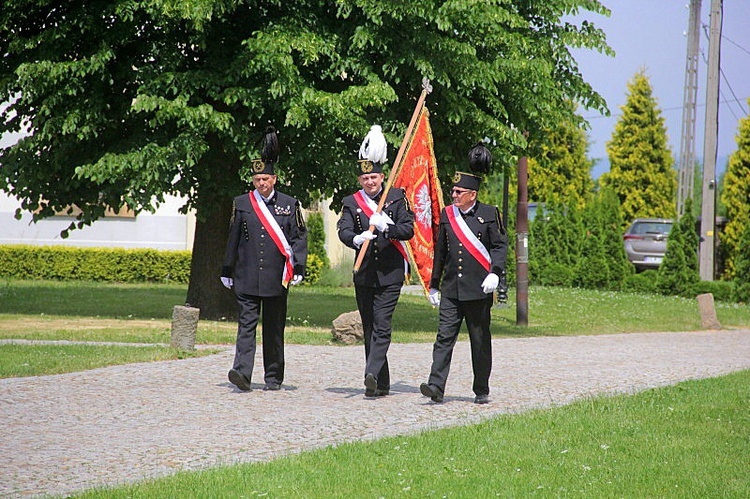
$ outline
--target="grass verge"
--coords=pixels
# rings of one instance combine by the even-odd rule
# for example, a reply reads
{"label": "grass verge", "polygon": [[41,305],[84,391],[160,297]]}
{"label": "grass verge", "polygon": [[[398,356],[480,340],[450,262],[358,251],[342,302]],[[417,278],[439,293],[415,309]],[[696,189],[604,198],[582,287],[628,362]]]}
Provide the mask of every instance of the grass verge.
{"label": "grass verge", "polygon": [[35,376],[58,374],[93,369],[106,366],[190,358],[211,354],[217,351],[208,349],[186,352],[164,346],[138,346],[63,344],[48,345],[42,344],[0,344],[0,378]]}
{"label": "grass verge", "polygon": [[750,498],[750,481],[746,472],[750,467],[750,417],[746,409],[750,400],[750,370],[717,378],[686,382],[637,394],[589,399],[558,408],[497,417],[477,425],[425,432],[417,435],[341,445],[261,463],[218,468],[196,473],[181,473],[170,477],[113,489],[90,491],[75,497],[93,498],[212,497],[500,497],[652,497],[669,498],[702,497]]}

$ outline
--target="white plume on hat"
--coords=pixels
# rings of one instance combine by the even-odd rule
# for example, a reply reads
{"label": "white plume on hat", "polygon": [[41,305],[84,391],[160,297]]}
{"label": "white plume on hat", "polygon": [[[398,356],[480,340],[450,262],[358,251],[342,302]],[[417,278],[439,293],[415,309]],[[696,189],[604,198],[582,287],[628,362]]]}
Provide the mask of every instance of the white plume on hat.
{"label": "white plume on hat", "polygon": [[363,160],[368,160],[374,163],[385,163],[387,160],[387,143],[382,131],[381,126],[377,125],[373,125],[361,145],[359,152],[359,158]]}

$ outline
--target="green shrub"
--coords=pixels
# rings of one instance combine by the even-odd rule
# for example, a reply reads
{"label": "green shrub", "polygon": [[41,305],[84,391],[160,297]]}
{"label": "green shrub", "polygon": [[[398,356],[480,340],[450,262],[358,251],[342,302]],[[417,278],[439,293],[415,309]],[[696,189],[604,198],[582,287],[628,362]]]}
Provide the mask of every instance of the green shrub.
{"label": "green shrub", "polygon": [[556,262],[554,262],[547,265],[543,274],[536,280],[539,284],[547,286],[547,285],[568,287],[572,287],[575,277],[575,273],[574,268]]}
{"label": "green shrub", "polygon": [[325,234],[323,218],[321,212],[310,212],[307,219],[308,255],[314,255],[321,260],[324,268],[330,268],[330,262],[325,247]]}
{"label": "green shrub", "polygon": [[308,254],[306,270],[305,271],[305,276],[301,284],[306,285],[314,285],[320,280],[324,267],[323,261],[315,254]]}
{"label": "green shrub", "polygon": [[628,291],[642,293],[656,293],[657,289],[657,270],[646,270],[640,273],[627,276],[623,282],[623,290]]}
{"label": "green shrub", "polygon": [[694,296],[701,294],[711,293],[716,301],[732,302],[735,298],[735,287],[733,281],[699,281],[692,285],[690,294]]}
{"label": "green shrub", "polygon": [[0,245],[0,277],[22,279],[79,280],[110,282],[169,282],[185,284],[189,281],[191,258],[191,251],[172,251],[147,249],[97,248],[87,248],[59,246]]}

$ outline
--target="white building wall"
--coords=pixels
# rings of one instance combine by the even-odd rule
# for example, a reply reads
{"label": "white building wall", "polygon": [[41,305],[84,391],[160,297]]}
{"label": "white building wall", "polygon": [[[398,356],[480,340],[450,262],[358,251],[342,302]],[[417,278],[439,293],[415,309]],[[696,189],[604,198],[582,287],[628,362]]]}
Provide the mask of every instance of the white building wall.
{"label": "white building wall", "polygon": [[31,213],[24,213],[20,220],[15,219],[15,211],[20,205],[17,199],[9,196],[5,193],[0,193],[0,244],[58,245],[86,247],[148,248],[166,250],[192,250],[195,226],[194,212],[187,215],[179,213],[179,209],[184,203],[184,199],[165,195],[165,202],[153,213],[142,213],[134,217],[105,217],[84,228],[70,231],[68,238],[64,239],[59,235],[75,218],[68,216],[55,216],[33,223]]}

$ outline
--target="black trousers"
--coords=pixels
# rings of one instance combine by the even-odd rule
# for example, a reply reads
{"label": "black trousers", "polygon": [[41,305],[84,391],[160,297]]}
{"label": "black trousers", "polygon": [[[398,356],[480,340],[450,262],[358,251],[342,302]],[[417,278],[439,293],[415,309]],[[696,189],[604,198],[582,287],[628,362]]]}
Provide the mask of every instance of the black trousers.
{"label": "black trousers", "polygon": [[365,374],[372,373],[377,379],[377,389],[390,389],[390,378],[387,354],[391,341],[392,325],[392,317],[400,295],[402,283],[377,287],[355,286],[355,293],[358,309],[362,319],[366,361]]}
{"label": "black trousers", "polygon": [[444,393],[453,353],[463,319],[466,321],[471,347],[472,365],[474,377],[472,389],[476,395],[489,395],[489,380],[492,364],[490,324],[490,312],[492,305],[492,294],[485,299],[468,301],[463,301],[442,297],[439,310],[439,323],[437,336],[433,348],[433,360],[428,383],[437,387]]}
{"label": "black trousers", "polygon": [[233,368],[241,373],[251,380],[254,365],[256,349],[256,330],[262,312],[262,330],[264,377],[264,382],[282,384],[284,377],[285,362],[284,357],[284,335],[287,307],[288,292],[286,290],[283,295],[270,297],[261,297],[236,293],[239,310],[238,331],[236,343],[236,351]]}

